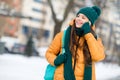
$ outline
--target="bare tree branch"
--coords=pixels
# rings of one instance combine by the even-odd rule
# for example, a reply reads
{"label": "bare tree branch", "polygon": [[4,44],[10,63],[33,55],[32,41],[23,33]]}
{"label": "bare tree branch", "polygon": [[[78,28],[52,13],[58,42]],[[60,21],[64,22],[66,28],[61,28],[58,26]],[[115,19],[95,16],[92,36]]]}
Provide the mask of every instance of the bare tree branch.
{"label": "bare tree branch", "polygon": [[69,12],[70,12],[73,7],[74,1],[73,0],[69,0],[68,4],[67,5],[66,9],[64,13],[64,16],[62,22],[64,22],[67,17]]}
{"label": "bare tree branch", "polygon": [[52,0],[48,0],[48,3],[50,7],[52,14],[53,19],[56,23],[58,21],[56,17],[56,15],[52,5],[52,1],[51,3]]}
{"label": "bare tree branch", "polygon": [[107,0],[93,0],[93,3],[101,7],[102,9],[108,7],[106,6]]}

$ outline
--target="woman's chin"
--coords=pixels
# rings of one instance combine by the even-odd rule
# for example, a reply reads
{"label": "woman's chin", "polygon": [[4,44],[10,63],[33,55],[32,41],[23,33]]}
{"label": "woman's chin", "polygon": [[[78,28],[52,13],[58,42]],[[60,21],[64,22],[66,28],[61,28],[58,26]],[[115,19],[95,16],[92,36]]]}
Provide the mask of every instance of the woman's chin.
{"label": "woman's chin", "polygon": [[81,25],[76,25],[77,28],[81,28]]}

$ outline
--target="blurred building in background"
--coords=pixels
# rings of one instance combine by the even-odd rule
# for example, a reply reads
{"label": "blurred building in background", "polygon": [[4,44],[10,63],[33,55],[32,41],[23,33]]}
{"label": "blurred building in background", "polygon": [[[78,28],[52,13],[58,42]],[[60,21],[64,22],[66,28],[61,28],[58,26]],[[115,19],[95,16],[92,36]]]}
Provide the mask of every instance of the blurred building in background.
{"label": "blurred building in background", "polygon": [[112,0],[108,1],[106,5],[108,7],[102,10],[104,11],[102,12],[100,25],[97,29],[97,32],[102,39],[105,47],[106,59],[106,61],[107,59],[109,63],[111,61],[114,62],[120,62],[120,60],[118,59],[120,56],[120,49],[119,51],[120,47],[120,8],[119,10],[120,4],[120,0]]}
{"label": "blurred building in background", "polygon": [[50,17],[51,15],[46,13],[49,13],[50,11],[47,4],[46,0],[1,0],[0,3],[0,35],[1,37],[8,36],[6,37],[10,36],[9,37],[17,38],[19,43],[23,44],[27,44],[26,43],[29,37],[30,36],[32,35],[34,39],[36,44],[38,44],[38,46],[43,45],[48,45],[50,41],[49,35],[50,37],[50,32],[52,29],[48,23],[50,23],[49,21],[51,17]]}
{"label": "blurred building in background", "polygon": [[5,36],[3,35],[8,36],[17,37],[17,35],[16,34],[20,26],[19,23],[20,25],[20,19],[17,18],[13,15],[20,15],[18,13],[22,12],[21,11],[21,0],[11,0],[13,1],[7,0],[1,0],[0,3],[0,16],[1,14],[0,19],[0,29],[1,27],[0,32],[0,36]]}
{"label": "blurred building in background", "polygon": [[21,35],[20,38],[22,43],[22,39],[27,40],[30,35],[32,35],[34,39],[36,39],[40,41],[43,36],[44,33],[47,33],[48,36],[49,34],[48,35],[49,31],[44,29],[45,22],[46,16],[46,7],[47,9],[46,5],[47,5],[45,0],[23,0],[22,5],[22,9],[21,11],[22,15],[23,15],[30,18],[26,19],[21,19],[21,30],[20,28],[21,32],[20,30]]}
{"label": "blurred building in background", "polygon": [[[16,42],[17,43],[24,44],[25,46],[28,40],[31,35],[33,36],[33,41],[35,42],[35,46],[39,47],[40,46],[48,46],[53,38],[54,31],[55,21],[53,18],[53,14],[52,14],[50,5],[48,5],[48,0],[0,0],[0,36],[1,38],[7,36],[17,39]],[[67,14],[68,16],[65,20],[62,25],[61,30],[64,30],[69,24],[70,20],[72,20],[75,16],[76,12],[81,8],[79,7],[88,6],[92,6],[93,4],[96,5],[97,3],[97,1],[99,2],[99,6],[101,6],[102,10],[102,15],[100,16],[100,20],[101,20],[99,25],[97,25],[96,31],[98,34],[102,39],[105,46],[106,53],[107,55],[111,55],[120,56],[120,54],[117,54],[120,52],[119,47],[120,49],[120,8],[119,10],[120,4],[120,0],[107,0],[101,1],[95,0],[74,0],[74,8]],[[64,11],[69,0],[52,0],[53,9],[56,15],[56,18],[58,22],[63,20],[64,15]],[[8,40],[8,43],[10,43],[10,40]],[[106,2],[106,4],[102,4]],[[62,1],[63,1],[65,2],[63,3]]]}
{"label": "blurred building in background", "polygon": [[[1,27],[0,32],[0,36],[2,37],[6,37],[4,36],[15,38],[17,39],[17,43],[24,44],[26,44],[30,36],[32,35],[36,46],[48,46],[53,38],[54,24],[55,24],[52,18],[52,15],[50,7],[48,4],[47,0],[1,0],[0,3],[0,25]],[[57,0],[53,1],[54,6],[54,10],[57,15],[57,17],[60,21],[61,20],[63,19],[63,15],[65,7],[66,7],[67,1],[65,1],[64,6],[61,6],[61,2],[60,0],[56,1]],[[61,26],[63,26],[61,30],[62,30],[67,27],[71,19],[72,19],[74,15],[73,13],[71,14],[70,12],[68,19],[63,23],[66,23]],[[77,5],[81,4],[81,2],[79,3],[76,2],[76,8],[78,8]],[[74,12],[75,14],[75,11]]]}

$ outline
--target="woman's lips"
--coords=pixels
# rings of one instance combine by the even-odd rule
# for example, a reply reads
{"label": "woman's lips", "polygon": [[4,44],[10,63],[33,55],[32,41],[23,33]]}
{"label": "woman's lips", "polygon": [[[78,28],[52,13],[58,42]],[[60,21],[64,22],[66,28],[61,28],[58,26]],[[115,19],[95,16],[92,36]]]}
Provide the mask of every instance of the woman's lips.
{"label": "woman's lips", "polygon": [[76,21],[76,24],[79,25],[83,24],[83,22],[81,21]]}

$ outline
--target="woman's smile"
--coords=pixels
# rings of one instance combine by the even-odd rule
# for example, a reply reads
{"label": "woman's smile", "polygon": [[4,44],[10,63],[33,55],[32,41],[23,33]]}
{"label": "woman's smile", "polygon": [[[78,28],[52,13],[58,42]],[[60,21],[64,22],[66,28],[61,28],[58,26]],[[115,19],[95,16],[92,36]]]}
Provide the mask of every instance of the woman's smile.
{"label": "woman's smile", "polygon": [[83,23],[83,21],[77,20],[76,19],[75,23],[77,27],[80,27]]}

